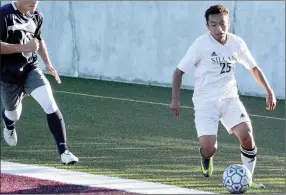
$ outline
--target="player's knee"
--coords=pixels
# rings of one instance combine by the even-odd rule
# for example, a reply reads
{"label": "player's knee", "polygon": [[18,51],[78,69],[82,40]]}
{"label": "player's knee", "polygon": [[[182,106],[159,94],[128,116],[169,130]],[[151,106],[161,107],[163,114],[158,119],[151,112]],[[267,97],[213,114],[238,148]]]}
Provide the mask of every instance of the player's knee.
{"label": "player's knee", "polygon": [[241,144],[244,148],[248,149],[252,149],[255,145],[255,143],[253,137],[251,133],[250,133],[246,135],[242,137],[241,136],[240,142],[241,140]]}
{"label": "player's knee", "polygon": [[245,131],[246,132],[240,135],[240,139],[239,139],[241,143],[241,144],[244,148],[249,149],[253,148],[255,145],[255,144],[252,132],[250,129],[246,129]]}
{"label": "player's knee", "polygon": [[201,144],[200,152],[203,157],[208,158],[212,157],[216,152],[217,150],[217,142],[213,143],[212,143],[208,142],[210,143],[205,143]]}
{"label": "player's knee", "polygon": [[49,96],[47,97],[43,97],[44,101],[39,101],[40,104],[46,114],[51,114],[57,111],[58,109],[58,107],[53,96]]}
{"label": "player's knee", "polygon": [[5,110],[5,115],[9,120],[14,121],[18,121],[20,118],[22,110],[22,106],[21,105],[19,106],[14,110],[12,111]]}
{"label": "player's knee", "polygon": [[5,111],[5,115],[8,119],[12,121],[16,121],[20,119],[20,117],[21,113],[19,113],[15,110],[11,111]]}
{"label": "player's knee", "polygon": [[216,152],[217,148],[217,139],[216,135],[203,135],[205,136],[200,136],[199,139],[199,143],[201,147],[200,151],[202,156],[206,158],[212,157]]}
{"label": "player's knee", "polygon": [[235,133],[239,140],[241,145],[245,148],[248,149],[252,149],[255,145],[251,123],[242,123],[233,128],[234,133]]}
{"label": "player's knee", "polygon": [[216,153],[217,149],[218,148],[214,146],[210,146],[204,147],[202,145],[200,152],[201,150],[201,155],[206,158],[210,158],[211,157]]}
{"label": "player's knee", "polygon": [[43,105],[42,106],[42,107],[44,110],[46,114],[50,114],[56,112],[58,109],[58,107],[55,101],[56,100],[50,100],[50,101],[46,103]]}

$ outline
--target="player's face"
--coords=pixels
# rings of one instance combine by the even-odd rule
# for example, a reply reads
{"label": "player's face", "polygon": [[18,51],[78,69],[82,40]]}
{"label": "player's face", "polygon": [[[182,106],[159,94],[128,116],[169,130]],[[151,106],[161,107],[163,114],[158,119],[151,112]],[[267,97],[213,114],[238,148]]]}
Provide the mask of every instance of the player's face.
{"label": "player's face", "polygon": [[37,8],[39,1],[33,0],[18,0],[18,2],[21,6],[23,10],[31,12],[35,12],[35,11]]}
{"label": "player's face", "polygon": [[214,15],[209,15],[209,19],[207,24],[207,28],[208,28],[211,34],[216,40],[221,41],[226,39],[226,35],[229,29],[230,23],[229,15],[223,14],[212,14]]}

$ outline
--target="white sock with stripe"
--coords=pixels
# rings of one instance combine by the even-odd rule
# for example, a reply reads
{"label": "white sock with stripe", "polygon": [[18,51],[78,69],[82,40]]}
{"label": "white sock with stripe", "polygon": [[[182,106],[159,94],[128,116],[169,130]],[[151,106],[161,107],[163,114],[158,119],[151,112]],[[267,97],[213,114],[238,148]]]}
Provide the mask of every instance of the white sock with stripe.
{"label": "white sock with stripe", "polygon": [[256,163],[256,157],[257,151],[257,147],[253,147],[255,148],[248,150],[250,149],[245,149],[241,146],[240,145],[241,153],[241,159],[244,166],[247,167],[251,174],[253,175]]}

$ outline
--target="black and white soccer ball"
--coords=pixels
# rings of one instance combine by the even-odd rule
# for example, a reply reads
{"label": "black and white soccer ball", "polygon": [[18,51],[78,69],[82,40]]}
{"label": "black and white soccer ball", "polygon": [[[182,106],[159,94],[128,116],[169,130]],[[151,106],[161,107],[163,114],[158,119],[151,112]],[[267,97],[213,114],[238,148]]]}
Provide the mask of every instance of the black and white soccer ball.
{"label": "black and white soccer ball", "polygon": [[241,194],[245,192],[250,189],[250,185],[252,181],[252,175],[250,171],[244,166],[239,164],[234,164],[229,166],[225,169],[225,170],[223,174],[222,182],[224,186],[230,193],[237,194]]}

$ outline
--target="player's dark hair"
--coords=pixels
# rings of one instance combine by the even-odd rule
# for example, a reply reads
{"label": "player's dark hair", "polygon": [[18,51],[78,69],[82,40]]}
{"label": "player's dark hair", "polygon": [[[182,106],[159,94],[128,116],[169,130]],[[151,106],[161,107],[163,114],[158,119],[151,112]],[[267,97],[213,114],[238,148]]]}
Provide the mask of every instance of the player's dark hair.
{"label": "player's dark hair", "polygon": [[220,4],[216,4],[218,5],[214,5],[208,8],[205,13],[205,18],[207,23],[208,23],[209,17],[209,15],[216,14],[227,14],[229,13],[228,9],[224,6]]}

